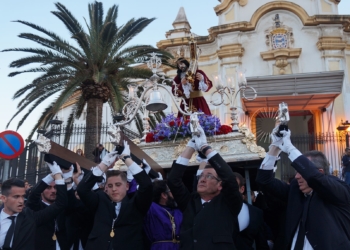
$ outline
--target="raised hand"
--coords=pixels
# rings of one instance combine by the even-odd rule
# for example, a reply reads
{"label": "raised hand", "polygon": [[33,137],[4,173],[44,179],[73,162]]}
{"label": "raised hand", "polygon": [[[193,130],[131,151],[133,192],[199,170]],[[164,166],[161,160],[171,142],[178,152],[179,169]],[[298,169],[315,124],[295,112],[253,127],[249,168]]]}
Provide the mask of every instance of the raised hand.
{"label": "raised hand", "polygon": [[125,139],[124,141],[124,149],[122,153],[122,155],[130,155],[131,151],[130,153],[130,147],[127,141]]}
{"label": "raised hand", "polygon": [[59,165],[58,165],[54,160],[52,164],[47,162],[46,163],[48,166],[50,170],[52,175],[55,176],[57,174],[62,174],[62,171]]}
{"label": "raised hand", "polygon": [[113,151],[109,153],[104,156],[101,162],[102,163],[107,166],[109,167],[113,167],[115,162],[116,162],[117,158],[119,155],[117,151]]}
{"label": "raised hand", "polygon": [[198,136],[194,136],[195,142],[196,150],[199,150],[200,151],[203,147],[208,145],[207,140],[205,133],[203,129],[199,124],[197,128],[197,129],[200,133],[200,135]]}
{"label": "raised hand", "polygon": [[67,170],[62,169],[62,171],[63,179],[65,180],[73,177],[73,172],[74,168],[73,165]]}

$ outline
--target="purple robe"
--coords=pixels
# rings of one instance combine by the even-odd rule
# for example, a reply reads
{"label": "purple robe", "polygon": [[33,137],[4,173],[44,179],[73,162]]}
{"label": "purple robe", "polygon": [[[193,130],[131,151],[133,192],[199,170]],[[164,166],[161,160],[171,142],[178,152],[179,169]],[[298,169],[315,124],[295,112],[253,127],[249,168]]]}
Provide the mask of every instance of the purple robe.
{"label": "purple robe", "polygon": [[134,178],[131,182],[127,182],[129,183],[129,189],[127,193],[129,194],[134,193],[137,191],[137,184],[135,179]]}
{"label": "purple robe", "polygon": [[[176,240],[179,240],[180,229],[182,222],[183,216],[181,211],[176,208],[174,209],[159,205],[159,204],[152,202],[151,206],[145,218],[144,225],[144,229],[147,236],[152,245],[150,249],[153,250],[177,250],[181,247],[179,243],[173,243],[172,230],[172,225],[168,213],[163,209],[166,209],[174,218],[175,223],[176,227]],[[168,242],[157,242],[159,241],[170,241]]]}

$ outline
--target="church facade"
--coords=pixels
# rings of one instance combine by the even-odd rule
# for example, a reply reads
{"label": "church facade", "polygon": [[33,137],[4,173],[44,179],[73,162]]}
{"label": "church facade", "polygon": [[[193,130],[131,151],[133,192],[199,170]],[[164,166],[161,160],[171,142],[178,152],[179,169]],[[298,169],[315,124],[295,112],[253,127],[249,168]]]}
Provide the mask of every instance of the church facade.
{"label": "church facade", "polygon": [[[218,18],[219,25],[208,28],[208,36],[195,36],[201,52],[198,65],[208,76],[220,75],[222,79],[229,75],[235,75],[238,70],[245,70],[248,86],[255,87],[258,97],[253,101],[246,100],[239,94],[235,104],[239,109],[240,124],[246,124],[257,137],[258,145],[264,146],[268,145],[268,135],[273,126],[279,102],[288,103],[291,119],[289,126],[295,135],[310,135],[334,136],[332,145],[313,141],[307,143],[305,150],[317,149],[324,151],[331,160],[332,167],[339,170],[341,154],[349,142],[346,135],[350,118],[350,16],[338,15],[338,5],[341,0],[305,0],[285,1],[257,0],[221,0],[214,10]],[[189,58],[188,41],[191,33],[195,33],[187,19],[185,9],[181,7],[171,29],[165,33],[166,39],[159,41],[157,47],[168,51],[174,55],[175,59],[179,57]],[[205,96],[212,113],[220,117],[222,123],[231,124],[229,106],[214,106],[209,102],[216,99],[214,86]],[[176,76],[176,70],[168,68],[163,70],[170,76]],[[249,98],[253,93],[246,90],[245,95]],[[235,83],[236,90],[240,87]]]}

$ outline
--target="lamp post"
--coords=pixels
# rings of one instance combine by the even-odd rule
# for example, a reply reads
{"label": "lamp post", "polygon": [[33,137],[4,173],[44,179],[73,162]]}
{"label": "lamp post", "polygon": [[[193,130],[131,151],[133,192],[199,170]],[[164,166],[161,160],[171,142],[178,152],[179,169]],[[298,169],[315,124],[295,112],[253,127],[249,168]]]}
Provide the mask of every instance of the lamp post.
{"label": "lamp post", "polygon": [[[183,115],[193,117],[194,121],[199,113],[192,113],[190,110],[183,97],[173,95],[166,87],[166,81],[170,80],[163,77],[158,76],[157,72],[161,66],[161,58],[158,57],[156,53],[150,53],[150,59],[147,63],[148,68],[152,71],[153,75],[143,83],[139,85],[133,84],[128,84],[128,102],[123,107],[121,112],[125,120],[118,120],[113,125],[109,127],[108,132],[111,143],[118,144],[120,140],[120,128],[132,122],[138,112],[143,114],[143,136],[141,141],[145,141],[146,136],[150,129],[149,122],[149,113],[151,112],[155,113],[165,109],[169,106],[164,101],[161,94],[160,89],[163,89],[170,96],[176,107]],[[142,88],[141,95],[139,98],[136,94],[139,88]],[[180,106],[181,100],[184,104],[184,110]],[[176,89],[176,84],[172,81],[175,87]]]}
{"label": "lamp post", "polygon": [[[237,108],[236,104],[236,100],[238,93],[242,92],[242,98],[250,101],[255,99],[257,96],[257,92],[253,87],[247,86],[247,81],[245,75],[245,70],[237,70],[236,76],[232,75],[227,75],[225,80],[223,80],[220,74],[214,74],[213,77],[214,83],[216,90],[211,96],[211,104],[215,106],[225,105],[226,106],[230,106],[232,123],[231,122],[233,132],[238,132],[238,123],[239,125]],[[246,97],[245,92],[248,89],[252,90],[254,94],[251,98]],[[220,101],[216,102],[212,98],[218,93],[220,96]],[[238,83],[238,88],[236,91],[236,79]],[[228,101],[224,100],[227,98]]]}

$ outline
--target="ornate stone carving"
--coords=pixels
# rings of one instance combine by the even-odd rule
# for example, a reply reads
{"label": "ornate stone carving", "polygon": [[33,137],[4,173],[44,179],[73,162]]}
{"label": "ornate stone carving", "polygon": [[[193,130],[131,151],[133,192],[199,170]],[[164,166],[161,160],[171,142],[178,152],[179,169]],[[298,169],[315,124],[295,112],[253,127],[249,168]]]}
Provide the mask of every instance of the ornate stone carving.
{"label": "ornate stone carving", "polygon": [[243,133],[245,136],[245,138],[241,140],[247,146],[248,150],[249,150],[254,153],[258,153],[259,157],[264,158],[266,154],[265,149],[261,147],[256,145],[255,135],[250,131],[248,127],[244,126],[240,126],[242,127],[239,127],[239,132]]}
{"label": "ornate stone carving", "polygon": [[107,133],[108,133],[110,140],[111,143],[117,145],[115,144],[119,144],[121,138],[120,131],[121,133],[120,127],[113,124],[110,126],[109,127]]}
{"label": "ornate stone carving", "polygon": [[321,37],[318,42],[317,45],[317,46],[320,51],[327,50],[343,50],[346,48],[347,44],[347,42],[345,41],[343,41],[342,37]]}
{"label": "ornate stone carving", "polygon": [[280,57],[276,59],[276,64],[275,62],[276,68],[277,66],[280,70],[280,74],[283,75],[285,74],[285,67],[289,66],[288,65],[288,62],[287,57]]}
{"label": "ornate stone carving", "polygon": [[36,141],[35,139],[35,144],[37,145],[38,149],[41,153],[49,153],[49,152],[51,148],[51,140],[46,137],[42,135],[40,135]]}
{"label": "ornate stone carving", "polygon": [[[250,134],[246,138],[247,129],[244,129],[244,133],[231,133],[214,137],[208,137],[207,139],[212,148],[218,152],[228,162],[234,162],[256,160],[264,157],[264,149],[255,145],[253,137]],[[182,153],[186,146],[189,138],[183,140],[174,142],[173,141],[148,143],[142,143],[137,145],[154,160],[164,168],[170,168],[174,160]],[[194,154],[190,160],[189,166],[198,165],[196,162],[196,154]]]}

